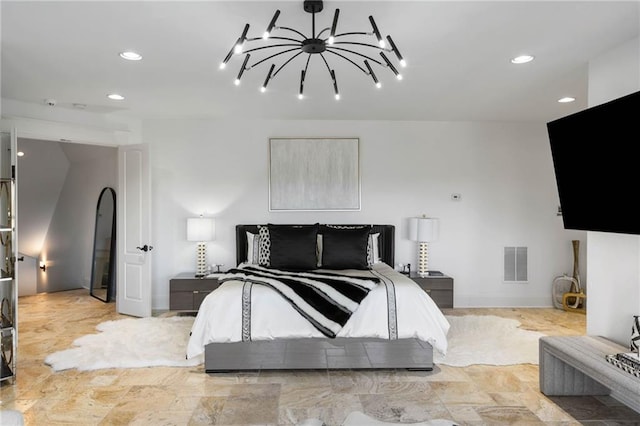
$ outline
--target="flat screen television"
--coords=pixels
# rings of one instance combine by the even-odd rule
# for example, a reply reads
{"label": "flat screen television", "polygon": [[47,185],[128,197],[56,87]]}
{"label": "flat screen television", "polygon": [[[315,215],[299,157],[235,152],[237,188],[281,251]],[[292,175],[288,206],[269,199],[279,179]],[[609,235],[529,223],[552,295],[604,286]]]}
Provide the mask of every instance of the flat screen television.
{"label": "flat screen television", "polygon": [[640,95],[639,91],[547,123],[556,180],[565,229],[596,231],[630,234],[640,234],[640,211],[638,196],[640,189],[640,156],[638,152],[640,145]]}

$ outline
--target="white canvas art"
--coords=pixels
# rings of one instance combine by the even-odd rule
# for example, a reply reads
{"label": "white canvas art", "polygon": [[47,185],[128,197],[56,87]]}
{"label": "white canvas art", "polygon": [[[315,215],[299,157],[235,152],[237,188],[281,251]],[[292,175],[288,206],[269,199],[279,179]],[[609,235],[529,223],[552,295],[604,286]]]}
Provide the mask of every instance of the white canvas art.
{"label": "white canvas art", "polygon": [[360,210],[359,138],[298,139],[288,138],[271,138],[269,147],[270,157],[269,196],[270,194],[270,211],[313,210]]}

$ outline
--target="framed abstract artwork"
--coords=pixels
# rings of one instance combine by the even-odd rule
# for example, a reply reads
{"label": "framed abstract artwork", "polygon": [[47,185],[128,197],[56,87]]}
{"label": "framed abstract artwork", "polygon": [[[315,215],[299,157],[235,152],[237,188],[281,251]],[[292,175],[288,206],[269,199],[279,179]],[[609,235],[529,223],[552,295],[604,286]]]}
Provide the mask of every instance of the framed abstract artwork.
{"label": "framed abstract artwork", "polygon": [[269,143],[269,211],[358,211],[361,207],[359,156],[359,138],[270,138]]}

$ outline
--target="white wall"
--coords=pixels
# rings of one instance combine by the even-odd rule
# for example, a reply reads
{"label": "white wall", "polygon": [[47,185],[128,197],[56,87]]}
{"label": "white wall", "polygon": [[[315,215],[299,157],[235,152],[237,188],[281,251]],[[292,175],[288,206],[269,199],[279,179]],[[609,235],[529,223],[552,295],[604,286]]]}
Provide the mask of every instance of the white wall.
{"label": "white wall", "polygon": [[65,153],[70,160],[70,166],[40,254],[40,259],[46,262],[47,268],[45,272],[38,270],[38,292],[49,292],[84,287],[88,288],[90,279],[96,209],[99,193],[106,186],[117,188],[117,148],[69,144],[63,144]]}
{"label": "white wall", "polygon": [[[624,345],[629,344],[632,316],[640,314],[640,236],[590,232],[588,232],[588,264],[587,269],[590,280],[587,304],[587,334],[605,336]],[[636,38],[589,62],[589,106],[594,106],[636,91],[640,90],[640,38]],[[635,194],[637,182],[630,182],[630,192]]]}
{"label": "white wall", "polygon": [[[209,262],[235,266],[234,226],[243,223],[382,223],[396,225],[396,263],[416,263],[416,243],[406,240],[406,218],[424,213],[441,219],[440,240],[430,245],[430,267],[455,277],[455,306],[551,306],[551,284],[555,276],[570,272],[573,264],[571,238],[584,239],[584,232],[564,231],[560,217],[556,216],[558,198],[545,124],[352,121],[266,121],[148,120],[143,123],[144,140],[151,145],[153,217],[153,308],[168,308],[169,279],[178,272],[195,270],[195,245],[186,241],[186,218],[202,214],[216,218],[216,241],[209,243]],[[268,141],[269,137],[359,137],[361,146],[362,208],[361,212],[268,212]],[[503,246],[529,246],[529,284],[504,284],[503,279]],[[451,193],[461,193],[462,201],[451,201]]]}
{"label": "white wall", "polygon": [[27,139],[19,138],[17,148],[26,154],[22,157],[18,157],[17,178],[18,222],[18,245],[20,252],[34,258],[39,256],[68,171],[70,163],[58,142]]}
{"label": "white wall", "polygon": [[37,258],[31,257],[20,253],[19,256],[24,256],[24,260],[17,262],[18,284],[18,295],[19,297],[31,295],[35,295],[37,292]]}

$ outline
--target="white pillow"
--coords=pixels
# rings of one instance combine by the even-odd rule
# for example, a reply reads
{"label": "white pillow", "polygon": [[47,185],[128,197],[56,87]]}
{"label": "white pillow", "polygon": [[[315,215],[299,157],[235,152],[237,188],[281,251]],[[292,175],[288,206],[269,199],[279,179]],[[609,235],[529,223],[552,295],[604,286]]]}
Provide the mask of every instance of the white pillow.
{"label": "white pillow", "polygon": [[247,256],[246,263],[253,264],[258,264],[258,260],[259,256],[258,255],[259,245],[256,240],[257,235],[246,231],[247,245]]}
{"label": "white pillow", "polygon": [[379,239],[380,233],[369,234],[369,238],[367,250],[367,259],[369,264],[372,265],[381,262],[379,251]]}

